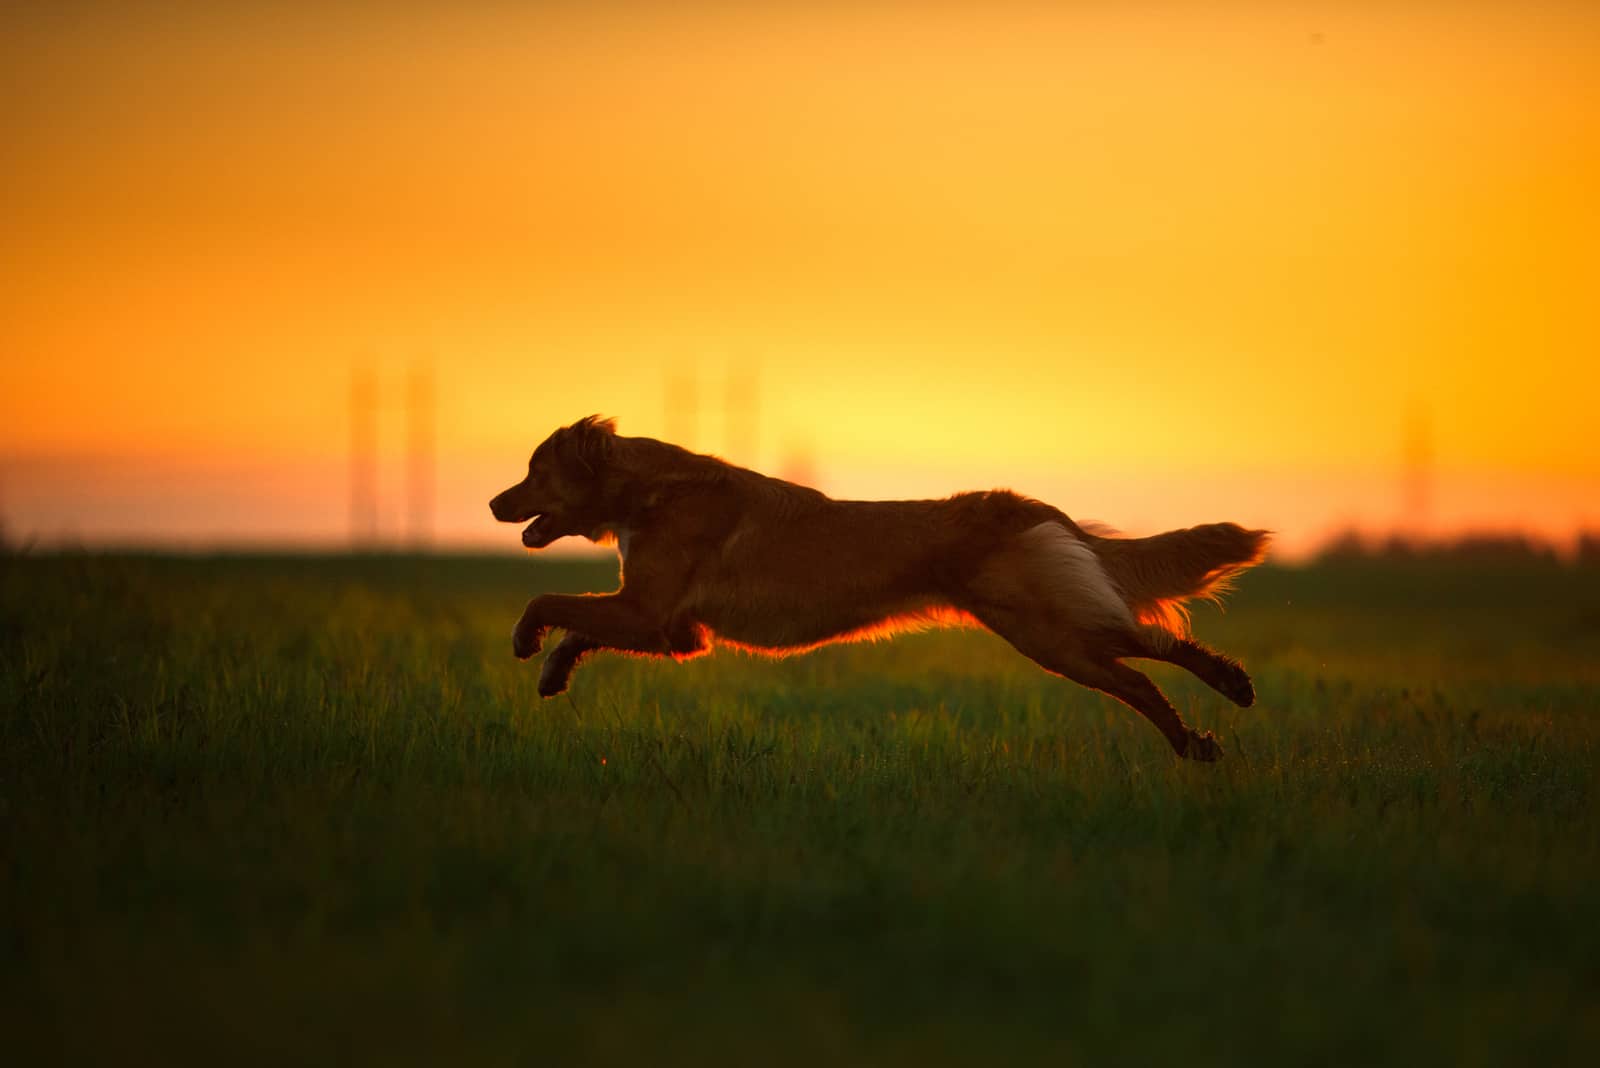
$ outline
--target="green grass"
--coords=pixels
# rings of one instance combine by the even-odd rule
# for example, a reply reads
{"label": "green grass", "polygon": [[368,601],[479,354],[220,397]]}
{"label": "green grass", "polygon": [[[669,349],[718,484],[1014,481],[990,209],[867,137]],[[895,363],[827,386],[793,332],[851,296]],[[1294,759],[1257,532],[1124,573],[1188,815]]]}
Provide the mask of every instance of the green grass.
{"label": "green grass", "polygon": [[1043,674],[988,634],[944,631],[773,662],[727,653],[683,665],[601,657],[580,668],[570,700],[535,696],[536,667],[510,658],[508,631],[530,593],[608,587],[612,568],[514,559],[0,557],[0,1027],[29,1060],[492,1063],[1006,1062],[1580,1063],[1600,1048],[1600,853],[1594,773],[1600,732],[1600,575],[1540,566],[1472,573],[1432,563],[1259,571],[1247,577],[1226,614],[1197,611],[1197,632],[1247,661],[1261,693],[1257,708],[1239,711],[1180,672],[1153,670],[1192,723],[1222,736],[1229,755],[1215,767],[1176,762],[1155,730],[1109,699]]}

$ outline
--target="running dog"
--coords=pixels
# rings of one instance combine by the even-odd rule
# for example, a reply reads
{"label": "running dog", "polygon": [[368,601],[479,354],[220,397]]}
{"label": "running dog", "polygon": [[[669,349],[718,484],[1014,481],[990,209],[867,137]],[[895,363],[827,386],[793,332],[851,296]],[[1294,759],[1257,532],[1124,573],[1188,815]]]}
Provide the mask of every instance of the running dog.
{"label": "running dog", "polygon": [[1223,754],[1215,736],[1190,729],[1155,683],[1122,659],[1149,658],[1180,665],[1242,708],[1255,701],[1251,679],[1238,662],[1188,638],[1184,600],[1220,595],[1232,577],[1264,558],[1269,533],[1220,522],[1132,540],[1090,532],[1050,505],[999,489],[924,501],[844,501],[651,438],[618,436],[614,421],[591,417],[556,431],[533,452],[525,478],[493,498],[490,510],[499,522],[527,523],[521,541],[535,550],[569,534],[615,545],[622,560],[622,585],[610,595],[541,595],[530,600],[513,632],[513,654],[524,660],[538,652],[550,627],[567,632],[543,662],[538,691],[546,697],[563,692],[581,658],[599,649],[688,660],[720,644],[778,656],[934,624],[978,625],[990,629],[1046,670],[1111,695],[1149,719],[1180,757],[1212,762]]}

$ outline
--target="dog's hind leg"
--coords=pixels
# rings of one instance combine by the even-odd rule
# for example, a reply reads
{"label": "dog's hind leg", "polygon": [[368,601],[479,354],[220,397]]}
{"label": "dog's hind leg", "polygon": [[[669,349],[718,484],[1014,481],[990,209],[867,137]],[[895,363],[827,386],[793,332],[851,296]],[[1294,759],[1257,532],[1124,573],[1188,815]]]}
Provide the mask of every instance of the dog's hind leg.
{"label": "dog's hind leg", "polygon": [[1114,658],[1121,655],[1136,655],[1123,650],[1135,648],[1137,636],[1133,630],[1080,631],[1049,613],[1033,610],[1025,604],[1013,606],[991,604],[974,613],[984,624],[1045,670],[1110,695],[1138,712],[1160,731],[1179,757],[1214,762],[1223,754],[1220,746],[1209,732],[1203,735],[1187,726],[1174,706],[1150,678]]}
{"label": "dog's hind leg", "polygon": [[1201,734],[1185,724],[1177,710],[1152,680],[1142,673],[1114,659],[1094,659],[1064,643],[1041,634],[1038,625],[1002,629],[991,624],[992,628],[1020,651],[1048,671],[1112,696],[1139,713],[1161,732],[1178,756],[1201,761],[1215,761],[1221,757],[1222,749],[1210,732]]}
{"label": "dog's hind leg", "polygon": [[1240,662],[1191,639],[1160,634],[1123,655],[1166,662],[1183,668],[1240,707],[1250,707],[1254,703],[1255,693],[1252,681]]}
{"label": "dog's hind leg", "polygon": [[969,612],[1044,669],[1113,696],[1144,716],[1160,731],[1178,755],[1197,760],[1217,760],[1222,752],[1214,737],[1191,729],[1150,678],[1118,661],[1121,656],[1152,655],[1133,615],[1111,586],[1093,553],[1068,531],[1054,524],[1041,524],[993,556],[956,601],[957,606]]}
{"label": "dog's hind leg", "polygon": [[1201,734],[1185,724],[1176,709],[1151,679],[1135,669],[1114,660],[1101,663],[1086,662],[1072,665],[1072,670],[1067,677],[1113,696],[1138,711],[1162,732],[1178,756],[1199,761],[1217,761],[1222,755],[1221,746],[1210,732]]}

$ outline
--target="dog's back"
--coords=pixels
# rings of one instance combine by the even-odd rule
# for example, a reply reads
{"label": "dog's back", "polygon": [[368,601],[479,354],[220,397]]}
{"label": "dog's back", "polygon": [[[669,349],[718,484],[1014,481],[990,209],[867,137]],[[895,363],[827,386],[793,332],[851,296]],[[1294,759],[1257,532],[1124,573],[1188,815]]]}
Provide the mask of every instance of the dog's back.
{"label": "dog's back", "polygon": [[[733,644],[784,653],[846,638],[876,637],[933,622],[970,622],[971,616],[959,607],[961,595],[995,547],[1050,516],[1054,509],[1005,493],[967,494],[944,500],[900,501],[838,501],[816,496],[793,497],[780,490],[751,495],[733,509],[737,517],[720,539],[697,547],[695,577],[683,609],[703,621],[715,637]],[[740,491],[733,485],[695,495]],[[704,506],[719,511],[718,503],[706,501]]]}

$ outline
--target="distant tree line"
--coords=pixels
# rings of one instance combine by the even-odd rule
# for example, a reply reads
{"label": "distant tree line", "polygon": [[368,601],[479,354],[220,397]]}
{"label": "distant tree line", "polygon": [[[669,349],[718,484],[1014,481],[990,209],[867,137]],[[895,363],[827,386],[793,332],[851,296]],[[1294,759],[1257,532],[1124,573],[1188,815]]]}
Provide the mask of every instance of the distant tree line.
{"label": "distant tree line", "polygon": [[1465,564],[1490,564],[1539,563],[1559,566],[1570,560],[1571,566],[1582,568],[1600,568],[1600,531],[1586,531],[1578,535],[1575,552],[1567,559],[1552,542],[1524,533],[1470,533],[1451,538],[1424,538],[1400,534],[1381,536],[1364,535],[1354,530],[1347,530],[1331,539],[1316,556],[1317,561],[1381,560],[1457,562]]}

